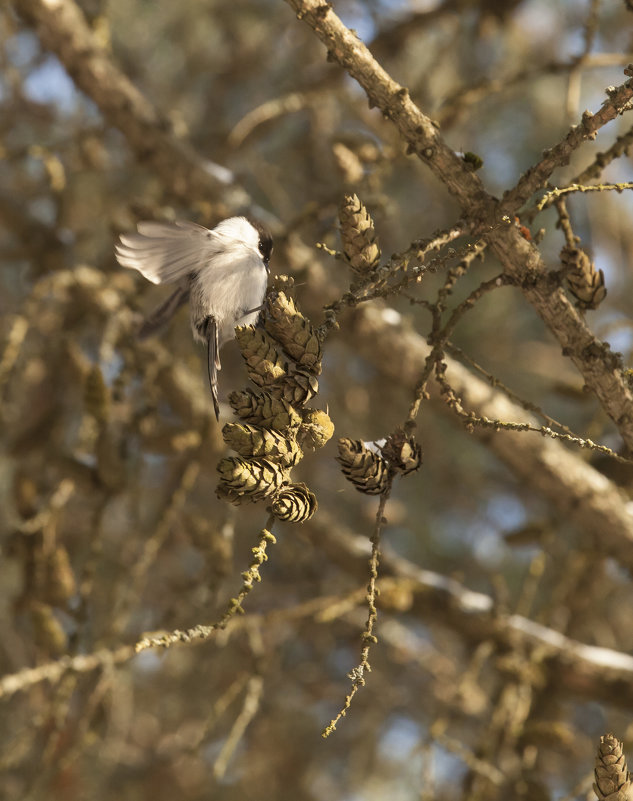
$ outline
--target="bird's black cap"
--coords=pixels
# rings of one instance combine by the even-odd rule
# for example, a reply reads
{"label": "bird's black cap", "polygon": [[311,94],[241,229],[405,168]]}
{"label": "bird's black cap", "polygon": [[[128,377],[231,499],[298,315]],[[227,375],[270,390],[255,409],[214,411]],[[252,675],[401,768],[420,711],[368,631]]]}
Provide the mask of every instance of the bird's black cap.
{"label": "bird's black cap", "polygon": [[268,267],[273,248],[273,241],[271,233],[262,225],[258,222],[249,218],[249,221],[257,231],[259,235],[259,251],[265,264]]}

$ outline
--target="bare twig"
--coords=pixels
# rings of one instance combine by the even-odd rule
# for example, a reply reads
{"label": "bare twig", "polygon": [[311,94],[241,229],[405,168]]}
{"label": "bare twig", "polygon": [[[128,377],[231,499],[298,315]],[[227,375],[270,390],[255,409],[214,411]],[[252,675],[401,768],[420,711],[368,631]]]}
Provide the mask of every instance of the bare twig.
{"label": "bare twig", "polygon": [[504,194],[501,209],[508,214],[515,214],[533,194],[545,185],[549,177],[556,168],[568,164],[572,153],[585,141],[593,139],[602,127],[630,108],[633,91],[633,80],[630,79],[618,87],[609,87],[608,97],[596,114],[585,111],[579,124],[573,125],[565,138],[555,146],[544,151],[542,160],[528,170],[520,179],[515,188]]}
{"label": "bare twig", "polygon": [[259,708],[263,692],[263,678],[259,676],[252,676],[248,681],[241,711],[235,720],[218,756],[213,766],[213,776],[217,779],[223,779],[229,762],[245,733],[248,726],[255,716]]}
{"label": "bare twig", "polygon": [[599,178],[603,170],[613,161],[623,155],[627,155],[633,142],[633,126],[629,131],[617,137],[615,141],[606,151],[598,153],[592,163],[572,179],[572,183],[583,185],[589,180],[594,180]]}
{"label": "bare twig", "polygon": [[[514,647],[538,647],[544,649],[544,666],[553,684],[558,684],[563,691],[582,697],[602,698],[619,703],[622,708],[633,708],[633,656],[613,649],[586,645],[555,630],[515,614],[493,614],[495,601],[489,596],[469,589],[454,579],[420,568],[397,554],[386,545],[381,550],[381,562],[386,573],[398,578],[381,578],[381,589],[384,594],[394,591],[413,593],[420,611],[428,610],[436,624],[442,623],[476,641],[490,640]],[[0,698],[6,698],[44,681],[57,682],[67,671],[81,673],[90,672],[106,665],[119,665],[131,660],[136,653],[131,645],[112,650],[103,649],[92,654],[63,658],[0,678]],[[343,616],[355,605],[360,605],[366,597],[366,589],[360,589],[350,593],[344,604],[341,596],[313,599],[303,604],[273,610],[265,615],[249,615],[248,624],[264,628],[286,622],[318,618],[320,610],[337,608]],[[359,569],[366,570],[367,538],[349,534],[338,522],[336,526],[324,519],[316,519],[315,539],[326,541],[329,553],[338,548],[348,563],[351,556],[359,562]],[[235,630],[246,624],[239,619],[233,623]]]}

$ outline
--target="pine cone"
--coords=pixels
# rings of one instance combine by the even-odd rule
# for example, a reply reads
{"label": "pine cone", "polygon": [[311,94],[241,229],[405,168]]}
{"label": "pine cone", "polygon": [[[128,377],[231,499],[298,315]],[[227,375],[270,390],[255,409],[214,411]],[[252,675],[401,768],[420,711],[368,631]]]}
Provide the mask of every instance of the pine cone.
{"label": "pine cone", "polygon": [[297,428],[301,422],[301,418],[298,413],[289,402],[282,398],[275,398],[268,392],[255,392],[250,389],[230,393],[228,400],[236,415],[248,423],[256,424],[279,431]]}
{"label": "pine cone", "polygon": [[237,504],[245,497],[249,500],[255,501],[275,495],[280,488],[288,481],[287,470],[267,459],[246,459],[239,457],[226,457],[219,461],[218,468],[221,478],[217,491],[218,497],[224,497]]}
{"label": "pine cone", "polygon": [[386,489],[387,485],[389,469],[386,461],[381,455],[367,448],[362,441],[345,438],[340,438],[338,444],[339,455],[336,460],[341,464],[343,473],[347,479],[353,483],[358,491],[371,495],[380,494]]}
{"label": "pine cone", "polygon": [[236,423],[228,423],[223,427],[222,432],[225,443],[243,457],[263,457],[285,467],[289,467],[297,464],[303,456],[302,452],[294,437],[286,438],[281,433],[261,427]]}
{"label": "pine cone", "polygon": [[595,309],[605,299],[607,292],[604,280],[603,270],[596,270],[595,266],[588,255],[584,250],[567,246],[560,251],[560,259],[566,271],[565,278],[570,292],[576,299],[576,305],[582,309]]}
{"label": "pine cone", "polygon": [[623,753],[621,742],[612,734],[608,734],[601,737],[596,759],[594,791],[600,801],[630,801],[633,797],[631,790],[631,776],[627,769],[626,759]]}
{"label": "pine cone", "polygon": [[239,491],[231,488],[220,482],[216,488],[216,497],[221,500],[225,500],[235,506],[241,505],[245,500],[254,501],[255,499],[250,498]]}
{"label": "pine cone", "polygon": [[266,330],[276,341],[280,343],[287,354],[301,367],[316,375],[321,374],[321,366],[322,352],[321,344],[311,323],[296,307],[293,299],[286,296],[284,292],[270,292],[266,300],[264,320],[264,326]]}
{"label": "pine cone", "polygon": [[278,352],[275,341],[262,330],[253,326],[238,326],[235,330],[238,344],[246,363],[249,376],[254,383],[261,387],[268,387],[286,375],[288,370],[288,365]]}
{"label": "pine cone", "polygon": [[410,473],[419,469],[422,462],[422,454],[420,445],[416,442],[413,436],[407,436],[402,429],[397,429],[387,440],[385,444],[381,449],[382,455],[389,463],[390,467],[403,475]]}
{"label": "pine cone", "polygon": [[323,410],[307,408],[303,410],[302,414],[303,420],[299,429],[298,436],[303,445],[315,450],[324,446],[331,438],[334,432],[334,425],[328,414]]}
{"label": "pine cone", "polygon": [[[236,414],[246,422],[225,424],[222,432],[225,442],[240,455],[222,459],[217,466],[221,477],[216,492],[217,496],[237,505],[246,500],[273,499],[274,514],[281,519],[301,523],[311,517],[316,508],[316,497],[302,484],[289,485],[289,471],[303,456],[298,437],[300,426],[302,430],[301,438],[312,447],[323,445],[332,436],[333,424],[326,413],[315,409],[301,415],[298,410],[318,392],[317,374],[321,371],[321,344],[310,322],[297,309],[293,301],[280,289],[268,293],[265,331],[251,326],[236,327],[236,337],[252,381],[265,391],[255,392],[249,389],[231,393],[229,400]],[[286,361],[285,352],[292,361]]]}
{"label": "pine cone", "polygon": [[275,498],[272,504],[272,512],[278,519],[288,522],[303,523],[310,519],[318,508],[316,496],[309,489],[304,483],[295,483],[288,485],[281,490]]}
{"label": "pine cone", "polygon": [[299,367],[291,370],[284,378],[268,386],[269,391],[273,397],[283,399],[289,403],[296,407],[302,406],[318,393],[318,382],[315,376]]}
{"label": "pine cone", "polygon": [[354,193],[353,195],[345,195],[339,211],[339,217],[341,228],[341,236],[344,254],[352,270],[359,274],[363,275],[377,267],[379,263],[381,252],[378,244],[373,222],[365,207]]}

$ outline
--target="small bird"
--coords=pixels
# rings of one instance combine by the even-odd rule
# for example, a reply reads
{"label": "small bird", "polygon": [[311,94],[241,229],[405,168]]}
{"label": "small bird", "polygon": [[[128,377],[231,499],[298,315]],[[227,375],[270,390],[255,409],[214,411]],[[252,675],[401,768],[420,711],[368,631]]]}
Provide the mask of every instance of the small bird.
{"label": "small bird", "polygon": [[208,345],[208,373],[216,420],[219,416],[217,371],[221,369],[219,351],[222,345],[234,337],[236,325],[256,324],[264,299],[273,244],[271,234],[259,224],[244,217],[232,217],[221,221],[213,230],[185,220],[177,223],[139,222],[137,234],[122,234],[115,250],[117,261],[123,267],[135,269],[154,284],[178,284],[175,292],[151,313],[139,331],[139,337],[145,338],[157,332],[183,304],[189,301],[191,326],[194,338]]}

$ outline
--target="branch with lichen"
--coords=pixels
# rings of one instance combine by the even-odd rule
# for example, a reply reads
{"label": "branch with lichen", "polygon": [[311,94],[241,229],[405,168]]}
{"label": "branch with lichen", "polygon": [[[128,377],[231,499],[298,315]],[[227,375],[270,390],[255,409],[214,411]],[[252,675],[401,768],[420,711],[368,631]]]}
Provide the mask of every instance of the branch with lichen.
{"label": "branch with lichen", "polygon": [[369,562],[370,576],[367,588],[368,617],[362,636],[363,645],[359,664],[351,670],[348,676],[352,682],[352,687],[345,699],[343,707],[324,729],[321,737],[326,738],[335,731],[338,723],[347,713],[356,694],[365,684],[365,674],[371,671],[369,656],[371,645],[379,641],[374,633],[377,616],[376,604],[378,571],[380,551],[380,538],[382,529],[385,523],[384,513],[391,489],[392,475],[389,479],[388,483],[381,495],[376,515],[371,541],[371,554]]}
{"label": "branch with lichen", "polygon": [[630,109],[633,96],[633,65],[629,64],[623,72],[629,79],[618,87],[609,86],[606,90],[607,98],[597,113],[593,114],[588,110],[583,113],[580,123],[572,126],[564,139],[554,146],[544,151],[542,160],[527,170],[520,179],[515,188],[504,194],[502,201],[502,207],[507,214],[514,214],[537,191],[544,186],[555,169],[568,163],[572,154],[583,142],[595,139],[598,131],[605,125]]}
{"label": "branch with lichen", "polygon": [[392,79],[353,32],[346,28],[329,3],[318,0],[287,0],[299,18],[307,23],[327,48],[329,60],[338,62],[364,89],[371,105],[379,108],[385,118],[393,122],[410,153],[414,153],[428,166],[460,204],[465,219],[475,219],[507,273],[512,276],[583,376],[586,384],[597,396],[605,411],[614,422],[628,446],[633,448],[633,393],[622,373],[621,367],[596,338],[561,290],[551,284],[546,265],[534,245],[524,239],[520,229],[512,225],[495,227],[505,216],[510,223],[516,212],[533,194],[544,186],[554,170],[568,162],[572,152],[585,142],[594,138],[602,127],[629,108],[633,97],[633,64],[625,69],[628,80],[619,87],[608,87],[606,100],[596,114],[586,113],[561,142],[545,151],[544,158],[526,172],[515,187],[506,193],[500,203],[486,192],[481,180],[446,143],[433,123],[412,100],[407,89]]}
{"label": "branch with lichen", "polygon": [[243,603],[252,590],[255,584],[261,581],[260,568],[264,562],[268,560],[267,550],[268,544],[274,544],[276,540],[270,529],[275,518],[271,515],[268,520],[266,526],[261,530],[257,545],[252,548],[253,559],[247,570],[242,573],[242,587],[237,595],[229,600],[226,611],[218,621],[209,625],[198,625],[185,630],[176,630],[163,634],[145,637],[138,641],[134,646],[135,654],[151,648],[167,648],[180,643],[189,643],[200,640],[207,640],[218,631],[223,630],[234,616],[244,614]]}
{"label": "branch with lichen", "polygon": [[446,362],[440,361],[435,364],[434,377],[440,387],[440,391],[448,406],[458,417],[462,418],[468,430],[471,431],[476,427],[491,429],[498,431],[504,430],[520,432],[534,432],[553,439],[558,439],[585,449],[596,451],[622,464],[633,465],[633,459],[621,456],[609,447],[569,433],[555,431],[548,426],[536,426],[530,423],[506,421],[480,416],[471,411],[466,411],[457,395],[445,377],[446,369]]}
{"label": "branch with lichen", "polygon": [[450,342],[446,342],[445,349],[447,353],[457,358],[471,367],[485,379],[493,388],[498,389],[511,401],[516,404],[525,411],[533,413],[545,421],[549,427],[553,427],[559,429],[563,432],[572,436],[575,436],[569,427],[547,414],[539,405],[520,396],[502,381],[484,368],[461,349]]}
{"label": "branch with lichen", "polygon": [[[443,253],[427,261],[421,256],[415,256],[420,262],[410,267],[403,262],[395,261],[378,269],[375,274],[369,275],[352,286],[336,300],[324,307],[325,321],[319,330],[324,338],[337,325],[338,317],[344,309],[353,308],[363,303],[404,294],[411,285],[420,283],[424,276],[437,273],[441,269],[448,267],[449,273],[454,276],[460,265],[470,264],[484,249],[485,243],[481,242],[475,243],[466,243],[460,249],[449,248]],[[457,258],[459,264],[455,267],[449,267]]]}
{"label": "branch with lichen", "polygon": [[[525,485],[541,495],[576,525],[591,542],[600,530],[600,548],[626,565],[633,563],[633,519],[618,487],[601,473],[549,436],[542,438],[526,436],[522,433],[504,432],[498,436],[490,436],[489,429],[475,428],[474,433]],[[359,308],[354,315],[353,328],[360,355],[376,366],[384,379],[413,390],[427,364],[432,348],[424,338],[378,308],[366,305]],[[538,422],[515,402],[508,400],[500,390],[480,379],[454,359],[445,356],[448,381],[463,405],[490,419],[522,421],[538,427]],[[442,402],[442,407],[455,420],[454,414]],[[433,394],[435,384],[431,383],[429,390]]]}
{"label": "branch with lichen", "polygon": [[605,152],[599,152],[588,166],[573,178],[572,183],[577,184],[584,184],[589,180],[593,180],[598,179],[606,167],[613,161],[623,155],[627,155],[633,142],[633,126],[625,133],[617,137],[614,143]]}
{"label": "branch with lichen", "polygon": [[633,183],[629,182],[615,183],[589,185],[585,185],[577,183],[572,183],[564,187],[549,190],[541,199],[537,205],[536,209],[540,212],[553,203],[562,196],[573,193],[580,193],[614,191],[620,193],[627,189],[633,189]]}
{"label": "branch with lichen", "polygon": [[426,389],[427,383],[437,364],[441,362],[444,357],[444,348],[458,323],[464,315],[473,308],[476,302],[489,292],[499,288],[513,284],[512,278],[505,273],[483,282],[463,301],[453,310],[447,322],[442,325],[441,318],[441,313],[444,295],[441,290],[437,305],[429,304],[433,315],[433,327],[428,339],[432,344],[432,348],[426,359],[424,367],[416,384],[412,401],[410,405],[407,421],[411,425],[418,416],[422,401],[428,396]]}
{"label": "branch with lichen", "polygon": [[[548,656],[544,664],[553,682],[561,682],[564,691],[574,697],[598,698],[619,703],[622,708],[633,709],[633,656],[617,650],[582,643],[546,626],[516,614],[511,615],[499,610],[494,615],[495,601],[489,596],[468,588],[453,578],[421,568],[394,552],[385,545],[380,560],[391,575],[381,579],[381,590],[385,595],[402,590],[413,593],[420,608],[431,613],[434,621],[439,622],[477,642],[492,641],[507,645],[537,648]],[[125,664],[135,657],[134,646],[126,645],[112,650],[101,649],[93,653],[68,656],[0,677],[0,700],[25,691],[42,682],[57,683],[67,672],[81,674]],[[286,605],[263,614],[249,615],[250,625],[263,629],[287,622],[306,620],[330,620],[345,616],[361,602],[366,591],[356,589],[345,595],[323,597],[290,607]],[[361,543],[366,540],[327,520],[317,524],[317,536],[328,539],[344,553],[346,559],[358,560]],[[235,626],[246,626],[246,620],[235,620]]]}
{"label": "branch with lichen", "polygon": [[[468,227],[461,221],[451,228],[435,232],[430,238],[415,241],[403,252],[394,254],[384,265],[380,260],[380,250],[372,219],[364,205],[355,194],[344,197],[339,214],[344,252],[333,251],[322,243],[317,246],[346,263],[352,272],[352,278],[349,290],[336,300],[324,307],[325,320],[318,333],[323,339],[336,326],[339,314],[345,308],[352,308],[369,301],[401,294],[412,284],[418,284],[426,276],[448,267],[448,275],[436,305],[420,300],[412,301],[441,312],[440,304],[451,292],[458,279],[464,275],[473,261],[482,254],[487,244],[483,240],[473,243],[467,242],[458,249],[447,247],[445,251],[441,252],[451,242],[467,233]],[[428,258],[433,251],[439,251],[438,255]],[[507,225],[505,220],[499,224]]]}
{"label": "branch with lichen", "polygon": [[73,656],[64,656],[59,659],[34,668],[30,668],[0,678],[0,698],[12,695],[43,681],[58,682],[66,672],[81,673],[90,672],[109,665],[119,665],[129,661],[137,654],[152,648],[165,648],[207,640],[219,631],[224,630],[232,619],[244,613],[243,603],[252,590],[255,584],[261,581],[260,568],[268,558],[267,550],[268,545],[276,543],[276,539],[270,530],[275,517],[270,516],[265,527],[260,533],[257,544],[252,548],[253,558],[247,570],[242,573],[242,585],[237,595],[229,600],[226,610],[219,620],[211,624],[200,624],[184,630],[177,629],[170,632],[143,637],[133,645],[122,646],[113,650],[102,649],[92,654]]}

